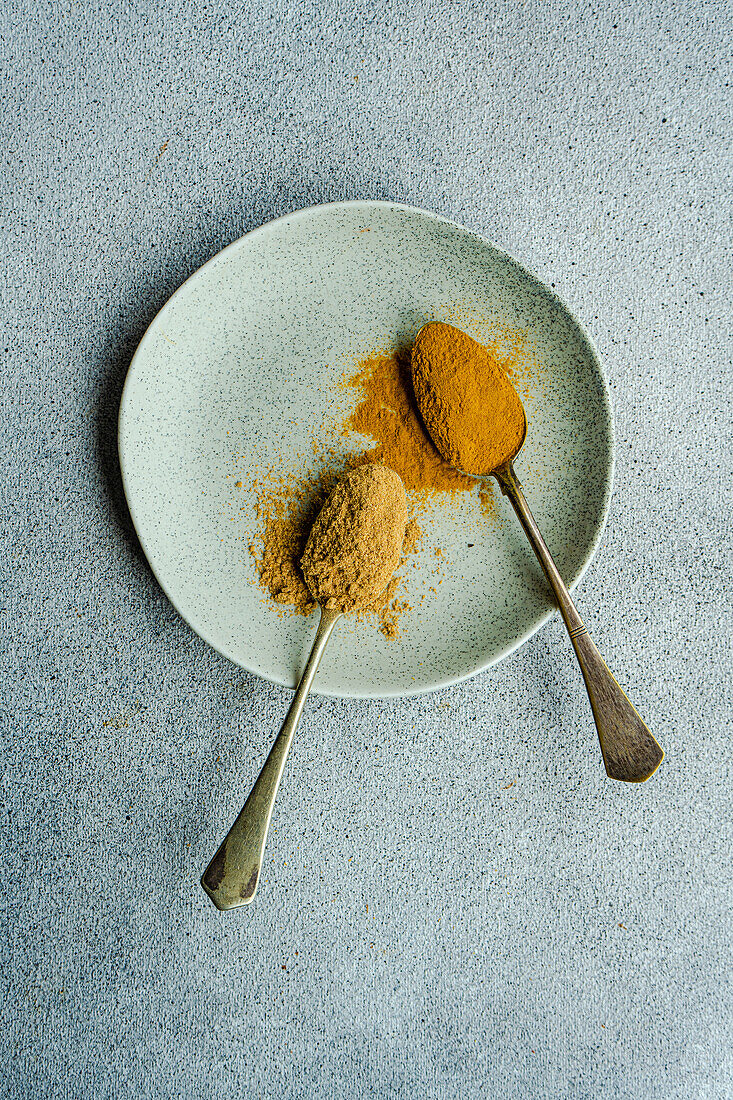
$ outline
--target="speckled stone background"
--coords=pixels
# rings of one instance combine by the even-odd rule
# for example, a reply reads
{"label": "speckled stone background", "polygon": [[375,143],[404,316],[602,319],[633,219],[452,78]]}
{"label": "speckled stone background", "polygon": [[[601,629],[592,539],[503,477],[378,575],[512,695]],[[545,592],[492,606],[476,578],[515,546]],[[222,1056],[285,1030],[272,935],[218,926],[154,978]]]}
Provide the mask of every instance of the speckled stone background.
{"label": "speckled stone background", "polygon": [[[4,361],[2,439],[4,517],[2,675],[4,838],[2,1089],[8,1097],[179,1097],[720,1098],[731,1095],[729,722],[731,715],[730,190],[730,5],[721,3],[419,2],[226,5],[200,2],[12,3],[0,15]],[[601,649],[669,753],[660,773],[639,789],[605,780],[580,675],[557,620],[489,674],[433,696],[399,703],[312,701],[276,809],[266,879],[254,908],[221,916],[197,885],[200,872],[255,775],[289,698],[207,650],[167,604],[137,547],[122,498],[116,461],[116,412],[125,370],[145,327],[179,283],[221,247],[268,218],[307,204],[352,197],[389,198],[427,207],[487,234],[559,291],[594,336],[608,372],[617,414],[617,482],[605,541],[577,596]]]}

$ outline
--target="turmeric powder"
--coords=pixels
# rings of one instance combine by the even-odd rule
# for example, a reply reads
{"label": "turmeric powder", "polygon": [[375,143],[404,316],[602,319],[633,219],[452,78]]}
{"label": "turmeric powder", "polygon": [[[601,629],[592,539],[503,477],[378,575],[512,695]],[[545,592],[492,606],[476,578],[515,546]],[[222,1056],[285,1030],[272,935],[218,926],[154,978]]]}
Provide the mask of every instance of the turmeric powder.
{"label": "turmeric powder", "polygon": [[454,469],[440,454],[421,421],[414,398],[409,351],[365,361],[347,383],[361,390],[361,399],[344,424],[344,430],[355,431],[374,440],[376,445],[365,453],[364,460],[384,463],[397,472],[408,491],[427,497],[439,492],[469,491],[475,486],[475,481]]}
{"label": "turmeric powder", "polygon": [[412,351],[412,377],[416,399],[424,422],[439,451],[449,463],[465,473],[480,476],[486,475],[512,459],[522,444],[526,430],[526,420],[521,400],[501,365],[488,350],[457,328],[442,322],[432,322],[420,329]]}

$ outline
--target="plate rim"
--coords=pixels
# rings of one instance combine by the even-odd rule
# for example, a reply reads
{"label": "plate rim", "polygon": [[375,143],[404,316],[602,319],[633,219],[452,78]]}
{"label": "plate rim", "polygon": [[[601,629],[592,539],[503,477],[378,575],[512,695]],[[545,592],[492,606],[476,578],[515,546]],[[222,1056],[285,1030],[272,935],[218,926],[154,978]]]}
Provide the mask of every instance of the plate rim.
{"label": "plate rim", "polygon": [[[128,366],[120,399],[117,423],[117,448],[123,490],[135,531],[152,574],[178,615],[213,650],[250,674],[293,692],[293,685],[278,676],[268,675],[245,664],[208,636],[189,615],[183,615],[153,563],[136,514],[125,467],[124,442],[125,425],[136,362],[152,337],[151,331],[161,316],[183,292],[231,253],[241,249],[250,238],[264,234],[284,222],[301,220],[318,211],[360,207],[399,210],[447,225],[489,247],[532,283],[571,320],[585,343],[601,383],[602,404],[608,425],[609,457],[603,490],[602,516],[593,540],[576,576],[568,588],[572,593],[584,577],[600,546],[608,521],[615,477],[616,454],[615,421],[608,380],[595,344],[581,321],[561,297],[529,268],[484,235],[440,214],[407,204],[388,200],[354,199],[315,204],[288,212],[255,227],[213,255],[181,283],[154,316],[142,335]],[[334,692],[314,687],[310,694],[337,699],[387,699],[410,698],[449,688],[475,677],[507,659],[544,627],[559,608],[549,605],[547,609],[530,628],[486,661],[459,676],[450,676],[408,689]],[[307,659],[308,650],[304,649],[303,662]]]}

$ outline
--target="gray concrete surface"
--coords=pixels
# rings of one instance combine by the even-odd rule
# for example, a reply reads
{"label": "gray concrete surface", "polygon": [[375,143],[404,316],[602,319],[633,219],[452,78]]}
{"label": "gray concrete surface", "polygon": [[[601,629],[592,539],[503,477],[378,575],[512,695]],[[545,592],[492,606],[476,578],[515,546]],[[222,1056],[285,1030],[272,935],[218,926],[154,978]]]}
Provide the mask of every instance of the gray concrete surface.
{"label": "gray concrete surface", "polygon": [[[3,404],[2,706],[4,830],[2,1072],[6,1097],[192,1097],[721,1098],[731,1095],[729,726],[731,713],[730,6],[724,3],[479,2],[472,0],[373,3],[59,2],[12,0],[2,10]],[[459,687],[409,702],[313,702],[288,768],[271,835],[267,881],[253,910],[220,916],[198,886],[199,872],[254,776],[288,698],[213,654],[174,613],[154,581],[132,535],[116,468],[115,417],[126,365],[146,325],[180,282],[216,251],[267,218],[310,203],[352,197],[386,197],[424,206],[481,230],[553,285],[587,325],[603,356],[616,404],[618,464],[609,531],[577,595],[601,648],[669,753],[649,784],[628,789],[604,780],[580,675],[556,620],[503,665]]]}

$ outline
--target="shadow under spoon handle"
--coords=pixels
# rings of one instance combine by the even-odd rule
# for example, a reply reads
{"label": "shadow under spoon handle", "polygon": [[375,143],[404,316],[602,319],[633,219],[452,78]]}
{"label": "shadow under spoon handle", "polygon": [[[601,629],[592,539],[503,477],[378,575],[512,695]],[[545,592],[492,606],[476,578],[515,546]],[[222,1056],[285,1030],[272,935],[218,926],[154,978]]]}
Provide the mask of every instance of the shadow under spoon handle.
{"label": "shadow under spoon handle", "polygon": [[274,805],[293,736],[298,726],[305,702],[327,643],[341,612],[321,609],[320,622],[309,658],[292,702],[280,731],[244,806],[201,879],[202,886],[219,910],[226,910],[250,903],[255,895],[261,871],[264,850]]}
{"label": "shadow under spoon handle", "polygon": [[663,751],[609,670],[592,640],[572,600],[531,512],[510,462],[494,473],[503,493],[508,496],[554,592],[583,674],[595,721],[607,774],[614,779],[630,782],[643,782],[655,772],[664,757]]}

